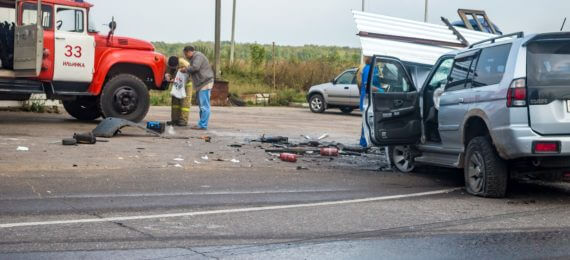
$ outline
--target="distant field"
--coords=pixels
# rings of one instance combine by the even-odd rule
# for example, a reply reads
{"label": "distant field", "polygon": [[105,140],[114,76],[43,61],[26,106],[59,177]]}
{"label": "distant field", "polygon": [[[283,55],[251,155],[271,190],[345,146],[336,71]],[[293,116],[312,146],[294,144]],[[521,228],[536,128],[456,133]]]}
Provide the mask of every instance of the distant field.
{"label": "distant field", "polygon": [[[278,98],[270,105],[285,105],[291,102],[303,102],[306,91],[312,86],[329,81],[346,69],[358,66],[361,50],[357,48],[321,46],[308,45],[304,46],[276,46],[274,59],[271,45],[249,44],[236,44],[236,59],[234,64],[229,64],[230,43],[225,41],[222,45],[222,78],[230,82],[230,92],[235,95],[262,93],[277,93]],[[173,43],[153,42],[158,51],[168,56],[181,56],[185,43]],[[191,44],[206,55],[212,60],[214,55],[213,42],[196,42]],[[152,93],[152,105],[168,105],[170,99],[167,93]],[[273,63],[275,59],[275,88],[273,84]]]}

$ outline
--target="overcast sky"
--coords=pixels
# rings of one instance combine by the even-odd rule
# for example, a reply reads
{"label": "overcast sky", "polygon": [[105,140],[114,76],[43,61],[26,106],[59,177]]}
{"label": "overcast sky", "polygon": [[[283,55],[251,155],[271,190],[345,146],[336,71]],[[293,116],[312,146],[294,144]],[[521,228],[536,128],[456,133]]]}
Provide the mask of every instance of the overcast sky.
{"label": "overcast sky", "polygon": [[[361,10],[361,0],[237,0],[236,42],[276,43],[283,45],[297,45],[312,44],[360,47],[351,10]],[[199,40],[212,41],[214,37],[214,0],[169,0],[157,1],[123,0],[118,1],[102,0],[90,0],[95,6],[93,11],[100,29],[114,16],[118,24],[117,34],[153,41],[178,42],[189,42]],[[453,21],[458,20],[457,9],[461,8],[486,10],[491,19],[506,33],[516,31],[535,32],[558,31],[565,16],[570,16],[570,0],[429,0],[429,22],[441,24],[440,17],[444,16]],[[424,11],[424,0],[366,0],[366,11],[375,13],[423,21]],[[222,0],[222,40],[229,40],[231,35],[231,18],[232,0]],[[570,20],[565,29],[570,31]]]}

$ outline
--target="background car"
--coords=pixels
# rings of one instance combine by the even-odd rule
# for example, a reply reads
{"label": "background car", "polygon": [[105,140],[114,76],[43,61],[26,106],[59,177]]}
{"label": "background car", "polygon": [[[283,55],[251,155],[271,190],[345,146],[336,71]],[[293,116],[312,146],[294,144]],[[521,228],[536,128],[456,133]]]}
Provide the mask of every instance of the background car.
{"label": "background car", "polygon": [[311,111],[315,113],[323,113],[325,110],[333,108],[339,108],[344,113],[349,114],[359,107],[360,99],[360,94],[356,79],[356,75],[357,69],[355,68],[343,72],[331,82],[311,87],[307,95],[307,99],[310,105]]}

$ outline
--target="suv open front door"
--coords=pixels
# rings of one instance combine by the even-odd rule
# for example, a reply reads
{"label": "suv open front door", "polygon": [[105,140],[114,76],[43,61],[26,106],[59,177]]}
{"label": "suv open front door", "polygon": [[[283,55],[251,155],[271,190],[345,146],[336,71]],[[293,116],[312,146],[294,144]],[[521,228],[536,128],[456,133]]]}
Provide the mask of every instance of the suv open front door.
{"label": "suv open front door", "polygon": [[[22,24],[23,5],[24,1],[15,1],[18,18],[15,28],[15,32],[14,39],[15,43],[14,48],[14,70],[16,77],[37,77],[40,73],[43,54],[44,40],[42,22],[42,0],[37,0],[37,19],[35,23],[26,25]],[[51,20],[51,17],[46,18]]]}
{"label": "suv open front door", "polygon": [[368,102],[366,109],[366,126],[370,139],[374,145],[380,146],[401,145],[408,145],[418,143],[421,137],[421,131],[419,99],[419,92],[414,85],[409,74],[400,60],[396,58],[384,56],[373,56],[371,73],[369,73],[367,82]]}

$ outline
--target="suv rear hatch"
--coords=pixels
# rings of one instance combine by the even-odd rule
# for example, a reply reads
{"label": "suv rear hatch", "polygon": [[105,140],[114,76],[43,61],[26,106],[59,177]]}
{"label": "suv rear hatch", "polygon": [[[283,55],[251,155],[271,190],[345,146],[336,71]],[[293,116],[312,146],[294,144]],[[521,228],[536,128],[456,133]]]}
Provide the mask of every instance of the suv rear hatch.
{"label": "suv rear hatch", "polygon": [[540,35],[535,37],[526,43],[527,47],[527,84],[529,103],[530,124],[532,129],[538,133],[544,135],[561,135],[570,134],[570,33],[554,33]]}

